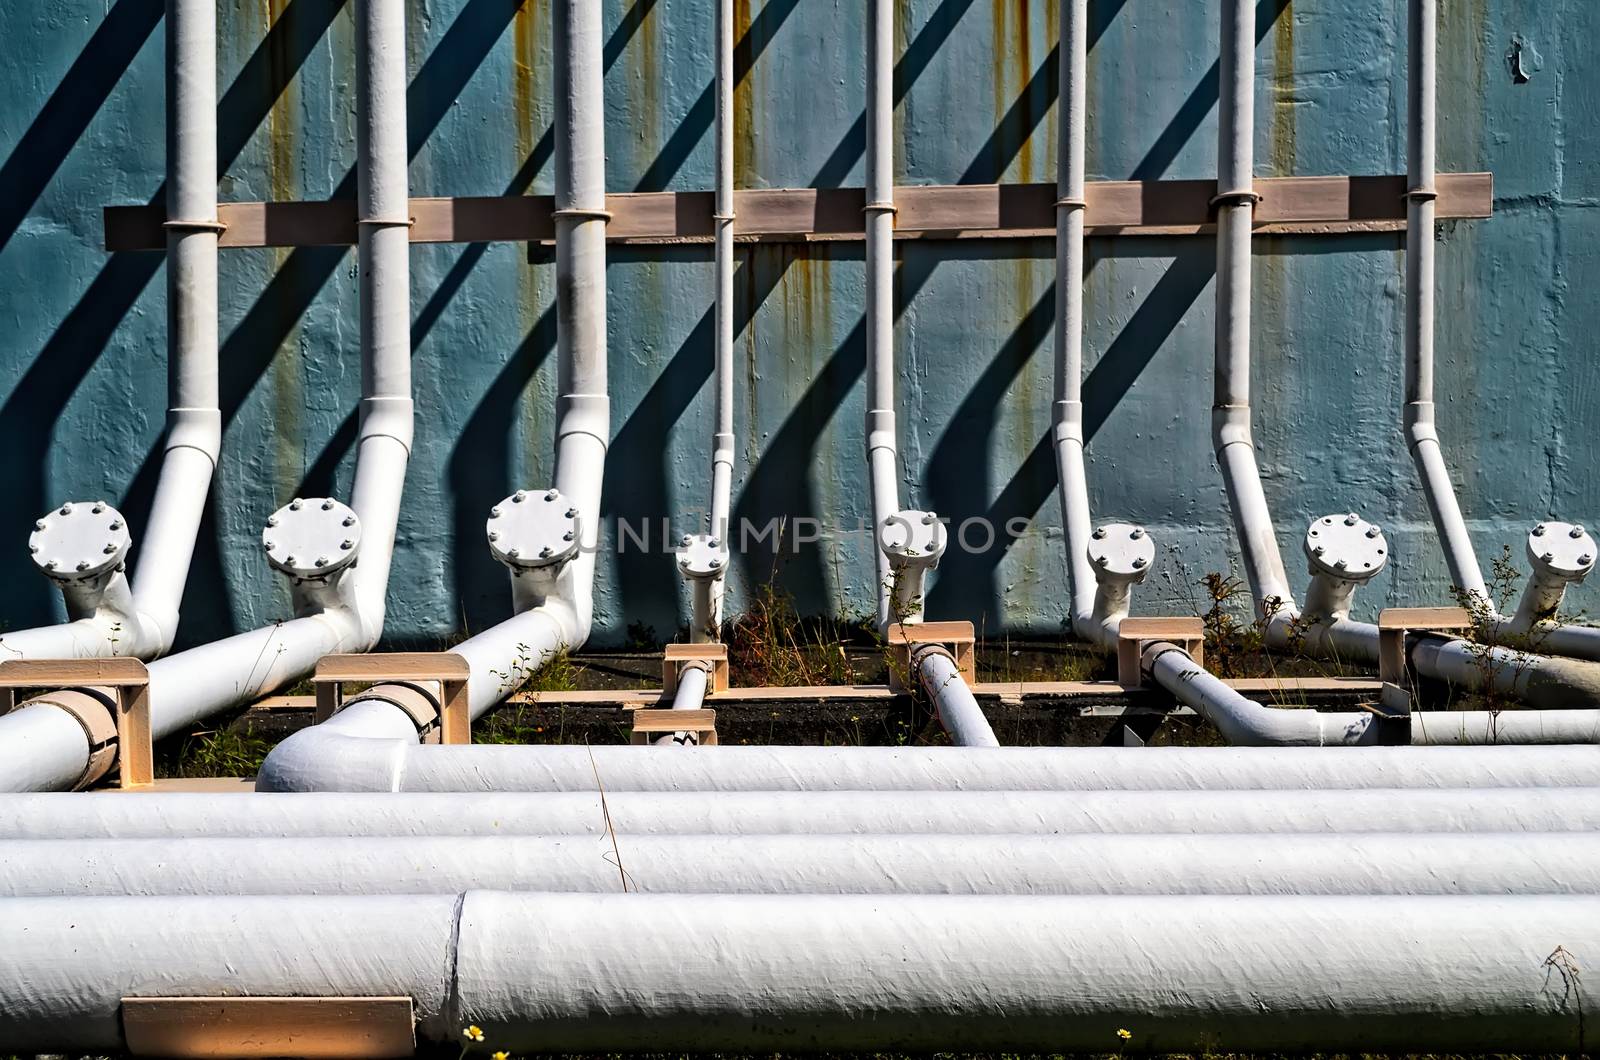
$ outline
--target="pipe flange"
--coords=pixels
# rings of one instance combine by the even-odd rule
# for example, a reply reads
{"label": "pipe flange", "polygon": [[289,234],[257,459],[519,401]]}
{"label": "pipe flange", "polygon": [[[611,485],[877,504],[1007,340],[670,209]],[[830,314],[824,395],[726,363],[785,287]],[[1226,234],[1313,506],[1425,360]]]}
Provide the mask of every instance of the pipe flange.
{"label": "pipe flange", "polygon": [[66,503],[37,520],[29,540],[29,549],[32,560],[47,576],[58,582],[74,582],[94,579],[117,569],[122,565],[131,546],[131,537],[121,514],[104,501]]}
{"label": "pipe flange", "polygon": [[1535,573],[1568,582],[1581,582],[1594,567],[1597,555],[1595,541],[1581,525],[1552,521],[1538,524],[1530,532],[1526,540],[1527,555]]}
{"label": "pipe flange", "polygon": [[361,539],[361,527],[359,519],[351,508],[332,498],[296,498],[268,517],[262,536],[262,543],[269,563],[276,570],[296,580],[325,579],[351,565],[357,560]]}
{"label": "pipe flange", "polygon": [[1154,542],[1142,526],[1122,523],[1112,523],[1100,526],[1093,531],[1088,547],[1088,557],[1100,581],[1117,581],[1132,584],[1142,582],[1153,564],[1155,553]]}
{"label": "pipe flange", "polygon": [[878,539],[882,550],[894,564],[933,567],[937,565],[947,545],[947,530],[935,513],[916,510],[901,510],[887,517],[879,527]]}
{"label": "pipe flange", "polygon": [[582,514],[576,505],[554,488],[543,491],[519,490],[491,509],[486,524],[486,532],[491,552],[495,559],[513,569],[532,569],[562,564],[576,555],[580,547]]}
{"label": "pipe flange", "polygon": [[1389,551],[1387,542],[1379,526],[1363,520],[1356,512],[1323,517],[1312,522],[1303,540],[1303,549],[1308,561],[1310,574],[1327,576],[1339,580],[1359,583],[1369,581],[1386,566]]}
{"label": "pipe flange", "polygon": [[724,575],[730,559],[729,550],[719,538],[707,534],[683,535],[676,561],[681,574],[690,579],[711,579]]}

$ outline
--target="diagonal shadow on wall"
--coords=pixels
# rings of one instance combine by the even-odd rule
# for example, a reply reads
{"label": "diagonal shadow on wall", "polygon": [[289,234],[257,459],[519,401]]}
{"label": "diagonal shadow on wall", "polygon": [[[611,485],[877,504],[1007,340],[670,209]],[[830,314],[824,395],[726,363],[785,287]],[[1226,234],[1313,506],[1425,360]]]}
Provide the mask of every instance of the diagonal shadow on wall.
{"label": "diagonal shadow on wall", "polygon": [[163,0],[117,0],[56,86],[51,95],[0,168],[0,251],[5,246],[99,111],[162,18]]}

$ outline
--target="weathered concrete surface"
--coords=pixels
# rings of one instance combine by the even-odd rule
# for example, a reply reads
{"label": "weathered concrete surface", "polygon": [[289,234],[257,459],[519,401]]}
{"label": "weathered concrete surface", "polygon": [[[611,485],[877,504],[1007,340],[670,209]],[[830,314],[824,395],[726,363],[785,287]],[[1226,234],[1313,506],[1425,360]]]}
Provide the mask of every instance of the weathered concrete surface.
{"label": "weathered concrete surface", "polygon": [[[157,196],[162,176],[162,38],[159,0],[60,0],[0,7],[0,277],[0,566],[9,580],[0,620],[13,628],[50,619],[60,608],[22,549],[30,519],[61,499],[100,495],[124,505],[139,529],[149,502],[165,391],[162,256],[102,253],[98,207]],[[1588,59],[1600,37],[1600,8],[1586,0],[1476,0],[1441,5],[1441,169],[1495,171],[1497,216],[1440,232],[1440,425],[1484,560],[1541,516],[1595,522],[1597,479],[1589,444],[1600,424],[1600,367],[1587,349],[1597,328],[1600,73]],[[978,555],[951,554],[933,587],[931,615],[971,618],[989,630],[1059,630],[1065,581],[1048,438],[1053,314],[1049,241],[910,245],[898,269],[902,431],[908,502],[1022,528]],[[505,581],[481,542],[484,510],[511,489],[550,477],[554,268],[546,249],[499,245],[417,248],[413,257],[418,439],[391,592],[390,636],[416,642],[497,621],[509,608]],[[1255,400],[1266,486],[1292,566],[1305,521],[1326,511],[1358,509],[1388,530],[1395,560],[1360,605],[1445,602],[1446,574],[1398,433],[1402,261],[1397,237],[1258,240]],[[231,251],[223,262],[225,459],[185,608],[186,643],[286,615],[287,597],[255,547],[264,516],[294,493],[347,492],[358,381],[352,252]],[[1138,609],[1189,611],[1203,572],[1227,567],[1234,552],[1208,438],[1213,252],[1208,240],[1096,240],[1087,287],[1089,470],[1097,516],[1142,520],[1165,547]],[[754,519],[812,517],[847,530],[863,518],[861,248],[758,246],[740,252],[738,514]],[[1054,174],[1055,4],[906,0],[899,6],[900,182],[1050,180]],[[413,193],[425,195],[548,191],[551,173],[549,0],[410,0]],[[706,496],[711,266],[706,248],[627,248],[614,253],[609,275],[615,453],[606,488],[610,515],[633,520],[672,514],[680,531]],[[354,149],[352,12],[337,0],[224,0],[219,12],[223,199],[348,196]],[[1261,0],[1258,136],[1261,175],[1393,172],[1403,167],[1404,36],[1399,3],[1366,0],[1334,5]],[[750,186],[860,183],[863,1],[739,0],[738,181]],[[1214,163],[1217,17],[1212,4],[1095,0],[1089,172],[1102,179],[1209,176]],[[710,0],[606,0],[609,184],[613,190],[705,188],[711,182]],[[865,538],[831,535],[777,561],[766,544],[740,561],[735,592],[777,570],[807,611],[866,610],[872,595]],[[669,636],[687,612],[671,558],[634,548],[601,564],[599,642],[619,642],[632,622]]]}

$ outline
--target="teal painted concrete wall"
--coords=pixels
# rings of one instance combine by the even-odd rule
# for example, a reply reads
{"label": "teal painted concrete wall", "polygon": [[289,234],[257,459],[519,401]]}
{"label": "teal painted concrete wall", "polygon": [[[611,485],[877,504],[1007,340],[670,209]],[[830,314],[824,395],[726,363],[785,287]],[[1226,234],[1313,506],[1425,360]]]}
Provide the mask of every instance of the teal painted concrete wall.
{"label": "teal painted concrete wall", "polygon": [[[23,551],[30,520],[65,498],[104,497],[124,506],[138,531],[150,500],[166,395],[162,255],[102,252],[99,207],[159,198],[163,164],[161,4],[156,0],[63,0],[0,5],[0,555],[8,589],[0,620],[14,628],[59,617],[60,606]],[[1495,172],[1495,218],[1440,228],[1439,420],[1484,559],[1543,516],[1600,522],[1591,440],[1600,426],[1600,370],[1589,346],[1600,327],[1600,143],[1591,118],[1600,106],[1600,7],[1585,0],[1465,0],[1441,5],[1441,169]],[[929,614],[1017,632],[1060,630],[1066,586],[1049,435],[1053,264],[1050,240],[919,243],[903,247],[896,280],[906,501],[1019,529],[978,554],[952,553],[933,584]],[[504,244],[416,247],[412,259],[417,441],[390,595],[390,639],[418,643],[507,615],[507,584],[481,540],[486,508],[512,489],[549,480],[554,377],[553,262],[547,249]],[[1310,517],[1356,509],[1389,529],[1395,562],[1360,599],[1363,615],[1385,604],[1446,602],[1446,574],[1398,432],[1402,261],[1396,236],[1258,239],[1255,321],[1257,436],[1283,547],[1302,585],[1297,539]],[[353,251],[308,248],[226,252],[222,267],[224,459],[186,601],[182,639],[190,643],[285,616],[288,597],[257,549],[264,516],[294,494],[348,493],[358,375]],[[871,605],[871,551],[856,528],[867,511],[861,452],[864,352],[860,245],[741,247],[739,265],[737,515],[813,517],[837,531],[780,558],[765,546],[739,559],[735,589],[777,574],[808,612],[862,612]],[[1209,442],[1213,246],[1208,239],[1095,239],[1087,287],[1089,470],[1096,516],[1145,522],[1162,548],[1139,611],[1188,611],[1200,576],[1237,558]],[[1055,160],[1056,4],[1016,0],[905,0],[897,5],[897,179],[904,184],[1052,180]],[[409,0],[413,195],[488,195],[550,190],[550,0]],[[614,248],[608,272],[615,449],[606,484],[608,516],[695,529],[708,458],[711,262],[708,248]],[[350,4],[326,0],[223,0],[218,12],[222,199],[317,198],[352,195],[354,55]],[[1260,0],[1258,174],[1392,173],[1403,168],[1404,26],[1400,0]],[[864,0],[738,0],[738,183],[767,188],[861,183]],[[1094,0],[1089,168],[1093,179],[1210,177],[1215,161],[1218,13],[1212,3]],[[711,183],[710,0],[605,0],[609,185],[615,191],[705,188]],[[634,548],[601,563],[598,641],[619,642],[634,622],[670,637],[687,612],[671,557]]]}

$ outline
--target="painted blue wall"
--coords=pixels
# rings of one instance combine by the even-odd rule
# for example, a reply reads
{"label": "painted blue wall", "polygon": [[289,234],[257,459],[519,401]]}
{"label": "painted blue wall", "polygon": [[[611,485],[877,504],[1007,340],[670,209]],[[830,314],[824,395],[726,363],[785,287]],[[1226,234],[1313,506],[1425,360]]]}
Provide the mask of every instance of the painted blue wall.
{"label": "painted blue wall", "polygon": [[[140,528],[150,500],[166,393],[162,255],[103,253],[99,207],[161,195],[163,48],[160,0],[63,0],[0,6],[0,561],[10,580],[0,619],[13,628],[59,617],[61,607],[22,550],[31,519],[62,499],[101,496],[123,505]],[[1600,37],[1600,7],[1586,0],[1464,0],[1441,5],[1441,169],[1495,172],[1496,217],[1441,227],[1439,420],[1482,556],[1546,515],[1600,522],[1590,440],[1600,425],[1600,371],[1588,345],[1597,330],[1600,72],[1588,59]],[[1059,630],[1066,583],[1050,450],[1052,244],[1018,240],[907,244],[897,272],[902,441],[908,502],[1026,528],[979,554],[952,553],[932,589],[931,614],[1017,632]],[[553,264],[547,249],[504,244],[419,247],[412,253],[417,439],[390,598],[390,638],[409,643],[488,625],[508,613],[506,582],[481,540],[486,508],[512,489],[549,480],[554,377]],[[1258,239],[1255,321],[1257,436],[1284,550],[1298,572],[1298,536],[1312,515],[1357,509],[1389,529],[1395,563],[1360,600],[1365,615],[1386,604],[1446,602],[1446,574],[1398,432],[1402,261],[1395,236]],[[297,493],[348,492],[358,375],[353,252],[309,248],[227,252],[222,277],[224,460],[184,609],[185,642],[283,617],[288,597],[259,554],[258,530],[270,510]],[[737,514],[818,518],[836,532],[781,558],[764,545],[740,560],[736,587],[777,574],[809,612],[862,612],[870,606],[871,552],[854,528],[864,518],[862,256],[858,243],[740,248]],[[1089,466],[1096,516],[1146,522],[1163,548],[1139,610],[1188,611],[1201,575],[1237,561],[1208,435],[1213,249],[1207,239],[1095,239],[1087,291]],[[1054,179],[1055,3],[904,0],[897,4],[897,180],[910,184]],[[413,195],[493,195],[550,190],[550,0],[409,0]],[[615,455],[605,483],[609,515],[694,529],[708,461],[711,269],[708,248],[614,248],[608,272]],[[347,197],[355,147],[351,5],[333,0],[223,0],[219,12],[222,199]],[[1260,0],[1258,174],[1382,173],[1403,168],[1404,24],[1399,0]],[[864,0],[738,0],[738,181],[745,186],[848,186],[861,183]],[[1093,179],[1208,177],[1215,167],[1217,4],[1094,0],[1089,168]],[[710,0],[605,0],[609,182],[612,191],[701,189],[711,184]],[[634,622],[669,636],[687,615],[671,558],[635,547],[602,563],[598,640],[618,642]],[[1515,83],[1507,57],[1516,42],[1527,81]]]}

